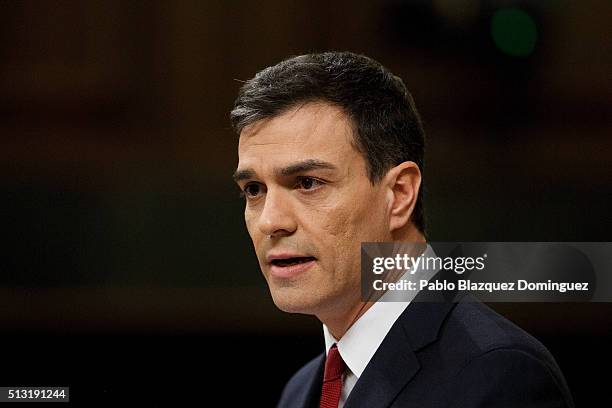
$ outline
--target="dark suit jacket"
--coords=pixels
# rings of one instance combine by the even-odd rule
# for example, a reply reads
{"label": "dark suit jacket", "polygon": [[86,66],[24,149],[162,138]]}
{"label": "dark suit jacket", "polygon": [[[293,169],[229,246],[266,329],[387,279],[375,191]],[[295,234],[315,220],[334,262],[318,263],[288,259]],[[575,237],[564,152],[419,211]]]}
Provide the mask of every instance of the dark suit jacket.
{"label": "dark suit jacket", "polygon": [[[395,407],[423,408],[438,407],[573,407],[573,401],[565,380],[553,357],[541,343],[490,308],[468,295],[459,302],[412,302],[395,323],[355,385],[346,402],[345,408],[372,408]],[[321,390],[325,356],[324,352],[301,368],[291,379],[284,389],[278,408],[296,408],[317,407]]]}

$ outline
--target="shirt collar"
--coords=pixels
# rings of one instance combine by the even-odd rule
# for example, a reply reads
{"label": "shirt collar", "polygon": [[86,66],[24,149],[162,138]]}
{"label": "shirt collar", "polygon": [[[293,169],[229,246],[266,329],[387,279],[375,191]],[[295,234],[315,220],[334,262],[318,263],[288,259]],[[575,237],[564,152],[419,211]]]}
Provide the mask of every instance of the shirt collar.
{"label": "shirt collar", "polygon": [[[364,313],[349,329],[340,340],[335,339],[327,327],[323,324],[326,354],[335,342],[343,360],[352,373],[359,378],[362,374],[371,359],[395,322],[407,307],[416,293],[412,293],[411,298],[404,301],[397,301],[395,293],[387,292]],[[431,257],[436,255],[429,244],[425,252],[425,256]],[[429,279],[436,272],[426,273],[423,277]]]}
{"label": "shirt collar", "polygon": [[359,378],[390,329],[393,324],[404,310],[408,306],[409,302],[382,302],[378,301],[371,306],[351,327],[339,341],[334,338],[325,325],[323,327],[325,340],[326,352],[328,352],[332,345],[336,343],[340,354],[347,367]]}

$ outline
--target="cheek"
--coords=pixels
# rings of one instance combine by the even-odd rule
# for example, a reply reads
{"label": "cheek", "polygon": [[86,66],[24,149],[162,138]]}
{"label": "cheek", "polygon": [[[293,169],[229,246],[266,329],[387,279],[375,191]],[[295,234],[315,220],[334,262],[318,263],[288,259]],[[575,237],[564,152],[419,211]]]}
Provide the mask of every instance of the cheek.
{"label": "cheek", "polygon": [[330,241],[326,244],[332,244],[332,248],[336,246],[335,244],[340,243],[350,236],[352,227],[351,222],[351,213],[349,207],[343,203],[337,203],[318,208],[316,212],[312,214],[311,219],[316,222],[319,232],[322,237],[326,237]]}
{"label": "cheek", "polygon": [[245,224],[250,234],[251,232],[252,225],[253,221],[253,218],[252,213],[249,212],[245,210],[244,216],[245,222]]}
{"label": "cheek", "polygon": [[256,218],[256,214],[251,210],[247,209],[245,209],[244,214],[245,224],[250,234],[254,231],[255,224]]}
{"label": "cheek", "polygon": [[321,215],[322,225],[321,223],[322,234],[326,239],[324,250],[329,253],[331,260],[335,265],[334,269],[341,268],[339,269],[351,268],[352,261],[358,253],[360,240],[360,232],[361,228],[359,224],[362,220],[354,213],[354,208],[348,206],[334,208]]}
{"label": "cheek", "polygon": [[255,246],[258,238],[258,231],[256,227],[256,215],[251,211],[245,211],[245,224],[248,232]]}
{"label": "cheek", "polygon": [[372,242],[388,240],[385,228],[385,217],[384,204],[373,194],[364,199],[352,202],[348,205],[337,207],[327,213],[323,227],[325,236],[329,238],[328,248],[334,252],[335,263],[340,266],[353,267],[360,260],[360,242]]}

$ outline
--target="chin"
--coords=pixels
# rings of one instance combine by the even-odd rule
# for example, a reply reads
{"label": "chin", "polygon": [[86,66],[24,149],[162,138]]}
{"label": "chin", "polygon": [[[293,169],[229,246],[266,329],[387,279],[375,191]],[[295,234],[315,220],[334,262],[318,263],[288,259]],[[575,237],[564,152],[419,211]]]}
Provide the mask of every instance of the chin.
{"label": "chin", "polygon": [[270,288],[273,301],[277,308],[284,312],[314,315],[319,305],[317,301],[303,291],[290,288],[278,288],[274,289]]}

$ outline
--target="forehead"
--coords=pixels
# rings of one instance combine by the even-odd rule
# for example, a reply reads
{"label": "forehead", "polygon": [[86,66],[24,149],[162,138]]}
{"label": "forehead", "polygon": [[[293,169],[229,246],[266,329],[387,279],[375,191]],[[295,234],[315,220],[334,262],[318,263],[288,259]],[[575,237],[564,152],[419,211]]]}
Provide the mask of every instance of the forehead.
{"label": "forehead", "polygon": [[308,159],[320,159],[336,161],[346,159],[358,153],[353,145],[353,139],[351,121],[341,108],[331,104],[320,102],[299,105],[288,110],[280,115],[260,121],[248,126],[241,132],[238,149],[239,157],[239,168],[257,166],[263,159],[267,163],[274,161],[292,161]]}

